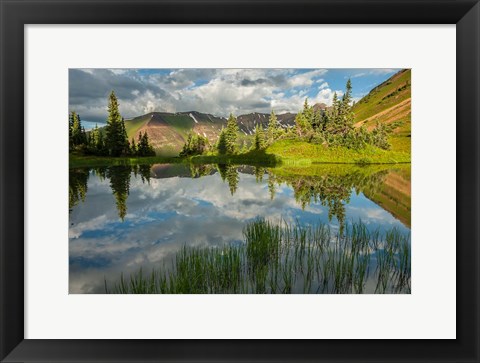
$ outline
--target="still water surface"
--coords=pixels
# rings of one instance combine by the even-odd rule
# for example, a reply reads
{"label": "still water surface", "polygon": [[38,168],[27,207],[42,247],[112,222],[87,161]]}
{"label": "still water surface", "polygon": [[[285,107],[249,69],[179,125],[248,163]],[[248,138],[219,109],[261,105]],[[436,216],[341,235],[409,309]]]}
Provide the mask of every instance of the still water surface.
{"label": "still water surface", "polygon": [[332,230],[342,229],[345,224],[361,220],[369,230],[384,230],[396,227],[400,232],[408,234],[410,229],[410,166],[377,166],[319,165],[306,168],[284,167],[272,169],[248,166],[166,164],[70,169],[69,222],[69,293],[104,293],[104,281],[115,282],[122,272],[127,276],[141,268],[148,270],[167,261],[184,245],[200,247],[242,243],[244,224],[260,217],[275,221],[315,225],[320,223],[329,224]]}

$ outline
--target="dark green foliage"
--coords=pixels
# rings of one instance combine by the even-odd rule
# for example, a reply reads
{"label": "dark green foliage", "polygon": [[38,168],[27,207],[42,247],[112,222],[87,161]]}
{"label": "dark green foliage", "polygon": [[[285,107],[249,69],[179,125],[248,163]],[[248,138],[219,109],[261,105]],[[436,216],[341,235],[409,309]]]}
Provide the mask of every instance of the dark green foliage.
{"label": "dark green foliage", "polygon": [[119,218],[123,221],[127,212],[127,200],[130,189],[130,179],[132,171],[136,177],[139,175],[143,183],[150,183],[150,171],[153,164],[136,164],[134,165],[120,165],[104,166],[92,168],[75,168],[69,170],[69,208],[70,210],[81,201],[85,201],[90,171],[94,172],[101,180],[109,179],[112,193],[115,199]]}
{"label": "dark green foliage", "polygon": [[107,155],[107,151],[105,145],[104,137],[102,131],[98,128],[97,124],[94,129],[91,130],[88,134],[88,145],[87,154],[103,156],[101,155]]}
{"label": "dark green foliage", "polygon": [[137,155],[137,150],[138,152],[137,146],[135,142],[135,139],[132,137],[130,145],[130,154],[133,155]]}
{"label": "dark green foliage", "polygon": [[113,90],[109,97],[109,101],[108,110],[109,114],[107,124],[104,129],[99,129],[97,125],[87,134],[81,125],[80,116],[74,112],[71,112],[69,118],[69,143],[70,151],[75,151],[79,154],[89,155],[118,157],[121,156],[155,156],[155,151],[149,142],[147,134],[140,134],[137,147],[133,138],[131,145],[128,141],[124,118],[119,114],[118,101]]}
{"label": "dark green foliage", "polygon": [[305,99],[303,110],[296,115],[295,122],[295,130],[299,138],[310,141],[313,135],[313,125],[312,127],[314,111],[312,107],[308,105],[308,101],[309,100]]}
{"label": "dark green foliage", "polygon": [[69,115],[69,146],[70,150],[76,149],[77,150],[83,150],[87,145],[87,136],[85,130],[82,126],[80,117],[77,113],[72,111]]}
{"label": "dark green foliage", "polygon": [[113,90],[109,97],[108,110],[109,116],[108,114],[107,124],[105,128],[106,134],[105,144],[108,155],[113,156],[118,156],[127,155],[130,148],[125,128],[124,119],[120,116],[118,101]]}
{"label": "dark green foliage", "polygon": [[279,128],[278,124],[278,120],[276,116],[274,111],[272,109],[271,114],[269,120],[267,132],[266,142],[268,145],[272,144],[275,140],[282,132],[281,128]]}
{"label": "dark green foliage", "polygon": [[239,179],[239,174],[237,170],[237,166],[229,164],[217,164],[217,168],[221,177],[223,181],[228,183],[231,194],[232,196],[236,192],[240,178]]}
{"label": "dark green foliage", "polygon": [[189,164],[191,174],[192,178],[199,178],[203,176],[210,175],[215,169],[213,165],[209,164]]}
{"label": "dark green foliage", "polygon": [[226,130],[222,128],[221,132],[220,132],[216,147],[218,151],[219,154],[223,155],[227,154],[227,135]]}
{"label": "dark green foliage", "polygon": [[239,129],[235,116],[231,113],[228,119],[225,131],[225,153],[228,154],[235,154],[237,150],[237,134],[239,131]]}
{"label": "dark green foliage", "polygon": [[254,140],[253,145],[252,144],[254,150],[259,151],[265,148],[265,139],[264,132],[261,126],[257,125],[255,128]]}
{"label": "dark green foliage", "polygon": [[136,156],[154,156],[155,152],[152,146],[150,145],[147,132],[145,131],[144,133],[140,132],[139,135]]}
{"label": "dark green foliage", "polygon": [[69,211],[80,201],[85,201],[85,199],[88,187],[89,169],[69,169]]}
{"label": "dark green foliage", "polygon": [[110,184],[114,197],[115,197],[118,214],[120,219],[123,221],[125,217],[127,211],[127,207],[126,202],[129,194],[130,180],[130,176],[133,169],[129,166],[114,166],[107,169],[106,177],[110,179]]}
{"label": "dark green foliage", "polygon": [[[369,132],[364,128],[355,128],[354,123],[354,114],[352,111],[352,85],[349,78],[346,85],[346,91],[340,100],[335,92],[334,94],[332,104],[327,110],[315,112],[306,99],[302,111],[297,114],[295,121],[295,131],[296,137],[304,141],[331,146],[340,146],[352,149],[361,149],[368,145],[372,145],[384,149],[389,149],[388,136],[393,131],[393,127],[388,127],[383,124],[379,124],[375,129]],[[288,134],[283,137],[287,138]]]}
{"label": "dark green foliage", "polygon": [[201,155],[209,149],[209,143],[208,138],[202,136],[194,133],[189,133],[187,140],[184,145],[179,155],[183,157],[188,156],[197,155]]}

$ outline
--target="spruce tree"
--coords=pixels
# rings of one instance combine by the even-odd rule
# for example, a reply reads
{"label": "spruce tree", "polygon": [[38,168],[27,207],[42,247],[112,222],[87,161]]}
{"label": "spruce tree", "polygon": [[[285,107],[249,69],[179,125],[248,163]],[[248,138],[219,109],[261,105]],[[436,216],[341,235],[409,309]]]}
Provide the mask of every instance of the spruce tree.
{"label": "spruce tree", "polygon": [[155,152],[153,148],[150,144],[148,139],[148,135],[146,131],[144,133],[140,132],[139,135],[137,149],[137,155],[140,156],[154,156]]}
{"label": "spruce tree", "polygon": [[318,130],[321,127],[322,123],[322,111],[320,110],[317,111],[313,110],[312,126],[314,130]]}
{"label": "spruce tree", "polygon": [[336,133],[340,126],[339,113],[340,106],[340,102],[338,99],[337,93],[335,92],[334,92],[332,104],[328,117],[330,122],[329,123],[330,129],[328,130],[332,133]]}
{"label": "spruce tree", "polygon": [[219,137],[217,143],[217,149],[219,154],[223,155],[227,153],[227,142],[226,129],[222,128],[221,133],[220,131]]}
{"label": "spruce tree", "polygon": [[226,129],[225,133],[226,147],[226,153],[229,154],[233,154],[236,152],[237,146],[236,144],[237,140],[237,133],[239,132],[239,128],[236,119],[233,115],[232,113],[231,113],[227,121]]}
{"label": "spruce tree", "polygon": [[103,133],[100,129],[98,133],[98,138],[96,144],[96,154],[99,155],[105,155],[106,151],[105,150],[105,143]]}
{"label": "spruce tree", "polygon": [[349,78],[346,84],[346,91],[342,97],[342,99],[336,101],[336,106],[337,112],[335,126],[335,133],[340,134],[345,138],[348,138],[348,136],[353,129],[354,116],[352,110],[352,106],[350,105],[352,100],[352,90],[351,81]]}
{"label": "spruce tree", "polygon": [[258,151],[263,149],[265,144],[263,128],[262,130],[261,126],[257,125],[255,129],[254,141],[253,146],[254,146],[254,150]]}
{"label": "spruce tree", "polygon": [[312,126],[310,120],[307,119],[303,112],[301,112],[296,115],[295,120],[295,127],[296,133],[301,137],[309,136],[308,135],[312,130]]}
{"label": "spruce tree", "polygon": [[130,145],[128,140],[128,136],[126,130],[124,118],[122,116],[121,125],[121,137],[118,139],[123,143],[123,147],[122,154],[125,155],[126,155],[130,153]]}
{"label": "spruce tree", "polygon": [[[80,144],[83,145],[87,145],[88,141],[87,138],[87,134],[84,127],[82,125],[81,129],[80,140]],[[78,117],[79,121],[80,123],[80,117]]]}
{"label": "spruce tree", "polygon": [[307,122],[309,122],[312,126],[313,122],[313,113],[314,115],[313,107],[309,106],[308,102],[308,98],[305,98],[304,104],[302,112]]}
{"label": "spruce tree", "polygon": [[72,111],[71,114],[70,118],[72,141],[72,146],[74,147],[85,143],[84,130],[82,129],[81,122],[79,115],[75,112]]}
{"label": "spruce tree", "polygon": [[268,142],[271,143],[273,142],[276,136],[277,132],[277,118],[275,114],[274,110],[272,110],[271,113],[269,120],[268,127],[267,136],[268,134]]}
{"label": "spruce tree", "polygon": [[182,157],[185,157],[193,154],[194,150],[194,137],[193,133],[190,132],[187,137],[187,139],[184,145],[183,146],[181,151],[179,155]]}
{"label": "spruce tree", "polygon": [[99,137],[99,131],[97,123],[94,128],[89,132],[89,138],[88,143],[89,147],[89,151],[94,154],[98,154],[97,145]]}
{"label": "spruce tree", "polygon": [[73,148],[73,112],[69,113],[69,149],[70,150],[74,149]]}
{"label": "spruce tree", "polygon": [[137,156],[137,147],[135,141],[136,140],[132,137],[130,145],[130,151],[131,155],[135,156],[136,154]]}
{"label": "spruce tree", "polygon": [[106,131],[106,139],[105,141],[107,150],[109,155],[114,156],[119,156],[125,153],[126,145],[128,144],[128,140],[126,136],[124,121],[120,114],[119,109],[118,101],[115,95],[114,91],[112,91],[109,97],[107,126],[105,127]]}

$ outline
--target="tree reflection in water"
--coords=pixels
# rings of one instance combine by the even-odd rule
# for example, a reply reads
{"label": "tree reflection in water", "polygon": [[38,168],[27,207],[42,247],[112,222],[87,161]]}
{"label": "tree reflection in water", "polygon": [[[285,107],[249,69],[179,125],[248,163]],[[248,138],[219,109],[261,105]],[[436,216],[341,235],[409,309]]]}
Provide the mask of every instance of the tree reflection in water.
{"label": "tree reflection in water", "polygon": [[130,189],[130,179],[132,172],[135,176],[139,175],[143,183],[150,183],[150,171],[152,165],[146,164],[142,165],[126,165],[102,167],[69,169],[69,211],[81,200],[84,203],[87,190],[88,179],[91,172],[95,173],[101,180],[109,179],[112,192],[114,197],[119,218],[124,221],[127,211],[127,200]]}
{"label": "tree reflection in water", "polygon": [[[161,166],[164,173],[163,177],[170,177],[175,176],[197,178],[214,174],[217,170],[223,182],[227,182],[232,196],[236,193],[240,179],[239,173],[255,175],[257,183],[264,182],[265,175],[268,175],[267,187],[272,201],[275,197],[277,188],[284,183],[292,188],[296,202],[304,209],[312,203],[319,203],[328,208],[328,216],[330,221],[335,217],[338,221],[341,231],[344,227],[346,214],[345,206],[350,202],[352,190],[358,194],[362,192],[367,195],[376,195],[389,171],[386,167],[366,167],[331,165],[301,168],[288,167],[272,168],[233,165],[229,164],[207,165],[190,164],[182,166],[165,164]],[[91,172],[95,173],[102,180],[108,179],[115,200],[119,218],[123,221],[127,213],[127,199],[129,194],[131,173],[136,177],[140,176],[143,183],[150,183],[151,176],[162,179],[162,176],[152,172],[152,164],[133,165],[70,169],[69,174],[69,210],[86,198],[88,178]]]}

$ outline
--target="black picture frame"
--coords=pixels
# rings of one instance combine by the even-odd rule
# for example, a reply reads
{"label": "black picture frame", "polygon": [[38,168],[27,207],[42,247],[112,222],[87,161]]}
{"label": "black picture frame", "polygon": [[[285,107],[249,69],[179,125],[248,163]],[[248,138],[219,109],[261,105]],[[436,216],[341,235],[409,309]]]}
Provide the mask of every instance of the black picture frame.
{"label": "black picture frame", "polygon": [[[343,362],[479,362],[479,181],[480,25],[480,5],[478,0],[408,0],[404,1],[372,0],[299,0],[261,1],[171,0],[112,1],[66,0],[0,0],[1,32],[0,147],[0,230],[1,281],[0,304],[0,359],[5,362],[141,362],[210,362],[307,362],[320,361]],[[253,24],[456,24],[457,96],[456,100],[457,204],[457,266],[457,339],[451,340],[148,340],[24,340],[24,172],[24,25],[30,24],[203,24],[230,23]]]}

